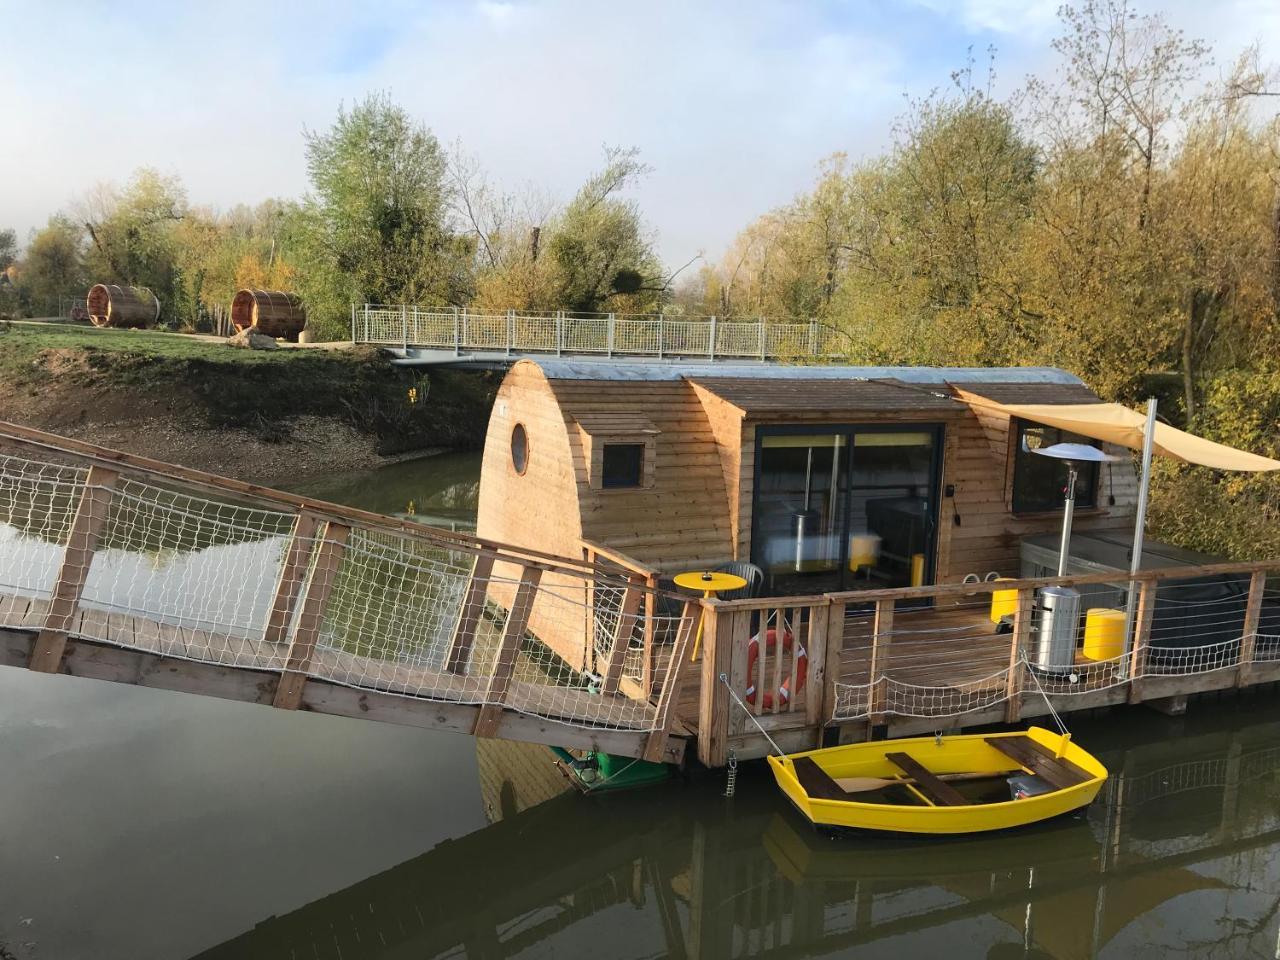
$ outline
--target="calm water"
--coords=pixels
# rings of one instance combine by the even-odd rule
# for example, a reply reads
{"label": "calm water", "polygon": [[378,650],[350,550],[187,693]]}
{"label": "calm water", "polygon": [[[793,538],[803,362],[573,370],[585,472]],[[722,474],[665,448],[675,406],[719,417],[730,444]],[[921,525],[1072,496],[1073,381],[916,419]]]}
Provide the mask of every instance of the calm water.
{"label": "calm water", "polygon": [[[733,800],[723,798],[723,773],[625,794],[584,797],[568,791],[545,750],[74,679],[0,668],[0,958],[20,960],[190,958],[380,958],[857,956],[871,958],[1280,957],[1280,699],[1195,704],[1187,717],[1172,720],[1138,708],[1072,727],[1115,773],[1110,788],[1088,815],[1010,835],[963,841],[830,840],[815,833],[783,803],[762,769],[743,766]],[[307,492],[366,507],[464,523],[474,511],[478,457],[450,455],[308,486]]]}

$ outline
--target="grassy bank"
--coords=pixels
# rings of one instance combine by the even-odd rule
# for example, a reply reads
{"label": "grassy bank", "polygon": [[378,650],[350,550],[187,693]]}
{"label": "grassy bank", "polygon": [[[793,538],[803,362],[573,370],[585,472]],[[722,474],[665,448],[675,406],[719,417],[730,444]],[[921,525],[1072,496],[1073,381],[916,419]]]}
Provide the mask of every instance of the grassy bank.
{"label": "grassy bank", "polygon": [[233,431],[270,445],[294,441],[300,424],[309,424],[307,443],[315,446],[317,420],[367,437],[376,455],[385,456],[430,448],[473,448],[482,444],[497,379],[493,374],[442,370],[430,374],[392,367],[376,351],[365,349],[285,349],[258,351],[231,348],[216,340],[147,331],[105,330],[67,325],[15,324],[0,333],[0,417],[51,430],[91,435],[93,425],[133,425],[144,431],[157,424],[197,431]]}

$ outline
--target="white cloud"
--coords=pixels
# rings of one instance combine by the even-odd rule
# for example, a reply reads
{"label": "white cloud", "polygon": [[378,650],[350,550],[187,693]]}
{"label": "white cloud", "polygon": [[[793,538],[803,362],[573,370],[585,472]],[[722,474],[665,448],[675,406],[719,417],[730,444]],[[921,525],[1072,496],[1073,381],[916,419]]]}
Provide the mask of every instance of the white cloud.
{"label": "white cloud", "polygon": [[[996,43],[1001,76],[1014,85],[1026,70],[1044,68],[1056,0],[921,0],[888,11],[874,2],[797,4],[781,0],[716,0],[705,2],[588,3],[583,0],[504,0],[307,4],[233,0],[196,5],[149,2],[120,6],[0,1],[8,48],[0,63],[0,226],[33,227],[97,180],[122,180],[144,163],[183,176],[193,200],[222,206],[302,193],[306,186],[301,130],[327,126],[338,103],[384,88],[447,142],[459,139],[507,186],[534,182],[565,198],[600,161],[602,144],[636,145],[655,170],[636,193],[668,260],[680,264],[700,248],[716,256],[743,224],[808,186],[820,157],[840,149],[859,156],[883,149],[905,92],[916,94],[943,84],[968,47]],[[1280,13],[1274,0],[1232,0],[1229,10],[1208,14],[1190,0],[1176,0],[1169,14],[1180,27],[1231,45],[1280,35]]]}

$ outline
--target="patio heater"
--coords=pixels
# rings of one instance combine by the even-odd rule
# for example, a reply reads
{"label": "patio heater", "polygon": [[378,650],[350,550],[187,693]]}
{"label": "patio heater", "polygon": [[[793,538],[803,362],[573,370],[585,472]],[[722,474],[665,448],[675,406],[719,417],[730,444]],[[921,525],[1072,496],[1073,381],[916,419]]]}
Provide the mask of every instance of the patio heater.
{"label": "patio heater", "polygon": [[[1031,663],[1033,668],[1043,673],[1060,674],[1072,671],[1075,665],[1075,645],[1080,615],[1081,595],[1074,588],[1052,585],[1039,589],[1038,596],[1040,613]],[[1074,443],[1060,443],[1044,448],[1027,447],[1032,453],[1064,461],[1068,472],[1057,576],[1064,577],[1067,571],[1079,465],[1083,463],[1099,463],[1117,459],[1092,446]]]}

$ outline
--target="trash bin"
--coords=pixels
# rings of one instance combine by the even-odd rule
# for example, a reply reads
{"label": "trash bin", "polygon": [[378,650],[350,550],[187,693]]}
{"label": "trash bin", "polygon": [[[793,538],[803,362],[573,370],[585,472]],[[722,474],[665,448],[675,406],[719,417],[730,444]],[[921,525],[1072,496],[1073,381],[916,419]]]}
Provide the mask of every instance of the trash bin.
{"label": "trash bin", "polygon": [[1031,664],[1034,669],[1046,673],[1067,673],[1075,668],[1075,652],[1081,600],[1081,594],[1072,588],[1048,586],[1038,590],[1038,612]]}

